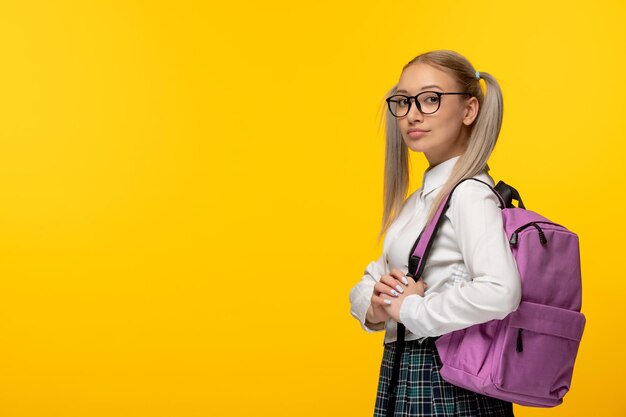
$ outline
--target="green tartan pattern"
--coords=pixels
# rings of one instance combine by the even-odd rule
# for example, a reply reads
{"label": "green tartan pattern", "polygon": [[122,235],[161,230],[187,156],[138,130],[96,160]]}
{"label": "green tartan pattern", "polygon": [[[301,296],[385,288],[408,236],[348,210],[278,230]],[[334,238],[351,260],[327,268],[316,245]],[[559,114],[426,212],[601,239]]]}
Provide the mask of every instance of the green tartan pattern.
{"label": "green tartan pattern", "polygon": [[[513,410],[511,403],[473,392],[453,385],[443,380],[439,372],[441,362],[433,339],[429,338],[422,343],[417,340],[406,341],[401,363],[399,379],[396,389],[397,396],[394,417],[432,416],[437,417],[514,417]],[[385,344],[381,366],[374,412],[374,417],[386,417],[388,398],[388,388],[391,377],[396,348],[396,342]]]}

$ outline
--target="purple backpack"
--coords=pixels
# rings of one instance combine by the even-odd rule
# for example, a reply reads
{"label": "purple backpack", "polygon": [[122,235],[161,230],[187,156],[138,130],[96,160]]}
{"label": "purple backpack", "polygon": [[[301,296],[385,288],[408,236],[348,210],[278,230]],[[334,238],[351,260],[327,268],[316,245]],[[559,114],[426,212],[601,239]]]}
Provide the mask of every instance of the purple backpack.
{"label": "purple backpack", "polygon": [[[579,243],[576,234],[530,210],[526,210],[516,190],[501,181],[493,188],[488,184],[474,178],[466,178],[458,183],[441,204],[434,218],[421,232],[409,261],[409,273],[416,281],[421,276],[429,251],[454,189],[462,182],[469,179],[481,182],[494,191],[502,204],[503,224],[521,277],[522,295],[520,306],[502,320],[493,320],[443,335],[435,341],[442,362],[440,372],[443,379],[452,384],[481,394],[526,406],[551,407],[561,404],[570,387],[574,364],[586,320],[580,312],[582,297]],[[404,326],[398,322],[398,343],[404,344]],[[512,205],[512,199],[517,200],[519,208]]]}

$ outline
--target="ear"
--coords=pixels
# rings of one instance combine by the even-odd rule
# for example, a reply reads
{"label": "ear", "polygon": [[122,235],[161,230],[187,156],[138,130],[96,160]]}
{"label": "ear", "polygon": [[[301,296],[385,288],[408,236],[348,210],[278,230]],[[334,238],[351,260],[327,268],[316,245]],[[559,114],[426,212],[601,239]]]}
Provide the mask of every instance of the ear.
{"label": "ear", "polygon": [[472,124],[478,115],[479,105],[478,99],[473,96],[466,101],[465,110],[463,121],[464,124],[468,126]]}

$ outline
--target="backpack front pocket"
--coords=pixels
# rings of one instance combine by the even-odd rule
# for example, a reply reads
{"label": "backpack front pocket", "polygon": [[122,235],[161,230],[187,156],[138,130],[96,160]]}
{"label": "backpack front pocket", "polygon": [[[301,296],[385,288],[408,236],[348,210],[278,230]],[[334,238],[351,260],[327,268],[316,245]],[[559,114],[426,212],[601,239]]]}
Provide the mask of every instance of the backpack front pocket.
{"label": "backpack front pocket", "polygon": [[575,311],[522,301],[517,310],[506,318],[507,326],[499,353],[499,361],[493,369],[492,380],[498,389],[541,398],[561,399],[569,389],[575,360],[585,323],[584,315]]}

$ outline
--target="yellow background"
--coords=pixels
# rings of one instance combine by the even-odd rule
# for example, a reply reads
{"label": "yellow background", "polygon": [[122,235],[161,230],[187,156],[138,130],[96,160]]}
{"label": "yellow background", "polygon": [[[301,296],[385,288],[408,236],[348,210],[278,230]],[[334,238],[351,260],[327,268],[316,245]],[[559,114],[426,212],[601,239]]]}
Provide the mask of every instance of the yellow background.
{"label": "yellow background", "polygon": [[[497,76],[505,98],[504,125],[490,164],[492,176],[518,187],[527,206],[578,233],[581,241],[586,327],[571,388],[563,405],[553,409],[516,408],[516,416],[625,416],[621,384],[626,371],[623,303],[626,280],[623,271],[625,229],[623,219],[625,81],[623,74],[626,7],[619,1],[572,2],[430,1],[362,2],[194,2],[180,1],[4,1],[0,6],[0,243],[0,415],[9,417],[130,416],[364,416],[372,415],[384,334],[365,334],[349,312],[348,291],[361,277],[365,266],[380,255],[381,245],[375,238],[380,223],[384,143],[378,120],[380,99],[397,80],[401,67],[415,55],[433,49],[453,49],[465,55],[477,69]],[[413,191],[427,166],[423,155],[413,155]]]}

